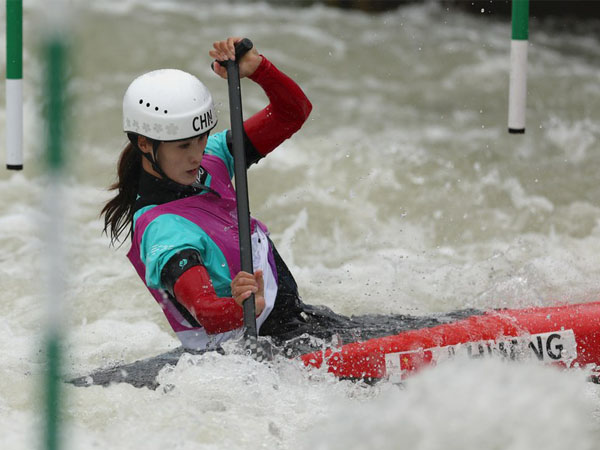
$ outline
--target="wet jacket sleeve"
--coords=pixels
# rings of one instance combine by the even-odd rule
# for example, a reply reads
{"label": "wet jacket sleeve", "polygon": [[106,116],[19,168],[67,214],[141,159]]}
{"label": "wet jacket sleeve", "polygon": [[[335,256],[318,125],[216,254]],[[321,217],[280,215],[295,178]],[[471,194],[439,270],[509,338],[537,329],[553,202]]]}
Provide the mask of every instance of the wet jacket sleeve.
{"label": "wet jacket sleeve", "polygon": [[204,266],[200,264],[190,268],[178,277],[173,286],[173,294],[177,301],[186,308],[189,312],[202,326],[208,334],[214,334],[226,332],[241,327],[243,323],[243,308],[236,303],[232,297],[218,297],[213,286],[208,272]]}
{"label": "wet jacket sleeve", "polygon": [[277,69],[264,55],[261,64],[250,78],[262,87],[270,101],[269,105],[248,119],[244,123],[244,129],[248,139],[261,157],[266,155],[299,130],[310,114],[312,105],[300,87],[289,77]]}
{"label": "wet jacket sleeve", "polygon": [[165,288],[175,299],[205,330],[209,334],[223,333],[240,327],[243,323],[243,308],[236,304],[232,297],[218,297],[206,268],[203,264],[200,253],[190,247],[175,254],[165,265],[161,273],[161,280]]}

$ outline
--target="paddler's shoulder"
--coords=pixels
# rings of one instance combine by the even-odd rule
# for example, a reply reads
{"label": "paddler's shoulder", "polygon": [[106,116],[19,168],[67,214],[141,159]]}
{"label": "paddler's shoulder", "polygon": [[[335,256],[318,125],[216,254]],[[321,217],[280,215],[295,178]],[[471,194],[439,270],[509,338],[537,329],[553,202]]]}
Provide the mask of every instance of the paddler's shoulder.
{"label": "paddler's shoulder", "polygon": [[233,157],[229,149],[227,141],[227,129],[213,135],[209,136],[205,150],[205,156],[213,156],[219,158],[223,163],[227,169],[230,178],[233,177],[234,170],[233,161]]}
{"label": "paddler's shoulder", "polygon": [[138,209],[134,214],[133,219],[133,228],[135,232],[135,230],[137,225],[140,218],[141,217],[147,212],[151,210],[157,206],[158,205],[148,205]]}

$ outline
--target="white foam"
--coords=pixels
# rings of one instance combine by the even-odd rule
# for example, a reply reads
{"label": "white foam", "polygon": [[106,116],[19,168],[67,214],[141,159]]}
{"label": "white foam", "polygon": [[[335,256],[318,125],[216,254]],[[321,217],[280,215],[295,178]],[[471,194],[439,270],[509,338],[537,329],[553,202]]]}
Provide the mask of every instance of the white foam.
{"label": "white foam", "polygon": [[562,373],[552,368],[533,365],[518,365],[489,360],[484,362],[453,362],[427,371],[407,381],[404,389],[395,389],[390,386],[382,387],[380,395],[368,401],[342,400],[333,407],[329,417],[306,435],[305,448],[324,449],[350,449],[377,448],[382,450],[399,448],[430,449],[440,448],[455,449],[497,448],[528,449],[535,447],[549,450],[566,448],[576,442],[579,449],[592,449],[596,447],[598,432],[591,416],[594,410],[594,404],[588,393],[583,373]]}

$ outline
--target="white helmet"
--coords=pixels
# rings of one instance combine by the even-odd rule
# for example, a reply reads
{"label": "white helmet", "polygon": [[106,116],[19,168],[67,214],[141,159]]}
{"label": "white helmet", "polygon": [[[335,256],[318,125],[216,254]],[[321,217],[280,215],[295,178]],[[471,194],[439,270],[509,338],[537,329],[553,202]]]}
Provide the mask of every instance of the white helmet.
{"label": "white helmet", "polygon": [[124,96],[123,103],[123,127],[125,132],[133,132],[160,141],[172,141],[190,138],[208,132],[217,125],[217,119],[211,95],[207,88],[193,75],[177,69],[162,69],[149,72],[136,78],[129,86]]}

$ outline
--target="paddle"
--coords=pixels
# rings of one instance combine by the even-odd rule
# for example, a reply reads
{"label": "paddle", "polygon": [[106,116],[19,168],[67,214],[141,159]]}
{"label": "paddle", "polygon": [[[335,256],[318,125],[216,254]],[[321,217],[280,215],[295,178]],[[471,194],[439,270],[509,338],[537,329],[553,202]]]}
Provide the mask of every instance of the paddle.
{"label": "paddle", "polygon": [[[238,61],[254,46],[249,39],[245,38],[239,42],[235,44],[235,60],[218,61],[220,65],[227,68],[231,128],[234,165],[240,250],[241,264],[241,270],[253,274],[253,269],[248,189],[243,132],[243,119],[239,70]],[[261,350],[258,346],[254,293],[243,302],[245,348],[248,354],[253,356],[259,361],[264,358]]]}

